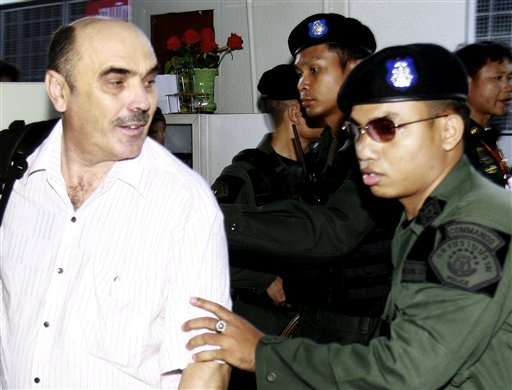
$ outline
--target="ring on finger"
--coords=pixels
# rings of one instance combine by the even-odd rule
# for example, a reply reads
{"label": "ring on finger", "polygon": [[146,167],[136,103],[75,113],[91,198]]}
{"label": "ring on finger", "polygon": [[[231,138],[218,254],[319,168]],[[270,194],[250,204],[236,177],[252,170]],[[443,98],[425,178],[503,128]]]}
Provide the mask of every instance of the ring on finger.
{"label": "ring on finger", "polygon": [[224,333],[227,327],[227,325],[226,321],[222,320],[218,320],[215,326],[215,329],[216,333]]}

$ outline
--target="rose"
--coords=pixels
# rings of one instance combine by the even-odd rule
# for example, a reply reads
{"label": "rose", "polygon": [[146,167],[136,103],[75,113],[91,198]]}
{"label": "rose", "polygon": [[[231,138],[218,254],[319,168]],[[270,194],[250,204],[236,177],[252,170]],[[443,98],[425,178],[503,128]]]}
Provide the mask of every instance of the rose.
{"label": "rose", "polygon": [[215,41],[215,34],[212,28],[204,28],[201,30],[200,51],[203,53],[210,53],[215,51],[218,47],[218,45]]}
{"label": "rose", "polygon": [[238,35],[234,33],[231,33],[231,34],[227,41],[227,45],[230,50],[242,50],[243,48],[243,39]]}
{"label": "rose", "polygon": [[218,44],[214,41],[204,41],[206,42],[201,41],[200,46],[200,52],[203,53],[210,53],[217,49],[218,48]]}
{"label": "rose", "polygon": [[181,41],[177,35],[172,35],[167,41],[167,49],[170,50],[177,50],[181,48],[182,46],[182,45]]}
{"label": "rose", "polygon": [[169,58],[164,65],[165,73],[174,73],[179,74],[188,69],[197,68],[218,68],[226,55],[233,57],[232,51],[243,49],[243,42],[242,37],[234,33],[229,37],[225,46],[220,47],[215,41],[215,33],[212,27],[206,27],[199,30],[191,28],[187,29],[181,36],[174,35],[168,38],[166,42]]}
{"label": "rose", "polygon": [[193,45],[200,41],[201,38],[199,33],[196,30],[192,29],[188,29],[184,32],[183,37],[183,42],[187,45]]}
{"label": "rose", "polygon": [[215,34],[212,28],[207,27],[202,29],[200,34],[201,36],[201,41],[215,41]]}

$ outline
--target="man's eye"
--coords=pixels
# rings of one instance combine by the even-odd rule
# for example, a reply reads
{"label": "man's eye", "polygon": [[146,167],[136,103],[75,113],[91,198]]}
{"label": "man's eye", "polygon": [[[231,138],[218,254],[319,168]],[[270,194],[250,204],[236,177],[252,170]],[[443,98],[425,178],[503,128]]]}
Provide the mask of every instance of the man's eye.
{"label": "man's eye", "polygon": [[313,67],[310,69],[311,73],[315,73],[319,72],[320,68],[319,70],[319,67]]}
{"label": "man's eye", "polygon": [[123,84],[123,80],[117,79],[113,79],[108,81],[109,85],[110,85],[114,87],[122,86]]}

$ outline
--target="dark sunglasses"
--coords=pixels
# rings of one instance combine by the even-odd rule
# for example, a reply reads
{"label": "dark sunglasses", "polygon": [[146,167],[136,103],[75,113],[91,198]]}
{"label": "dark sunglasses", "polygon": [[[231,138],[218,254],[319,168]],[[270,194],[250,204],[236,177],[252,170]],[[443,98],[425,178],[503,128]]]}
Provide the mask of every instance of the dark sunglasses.
{"label": "dark sunglasses", "polygon": [[357,142],[363,134],[367,134],[373,140],[380,143],[390,142],[395,137],[396,129],[405,126],[416,123],[433,120],[448,116],[449,115],[440,115],[438,116],[432,117],[409,122],[396,125],[391,119],[384,117],[375,119],[367,123],[366,126],[361,126],[351,121],[346,121],[343,126],[342,129],[348,132],[354,142]]}

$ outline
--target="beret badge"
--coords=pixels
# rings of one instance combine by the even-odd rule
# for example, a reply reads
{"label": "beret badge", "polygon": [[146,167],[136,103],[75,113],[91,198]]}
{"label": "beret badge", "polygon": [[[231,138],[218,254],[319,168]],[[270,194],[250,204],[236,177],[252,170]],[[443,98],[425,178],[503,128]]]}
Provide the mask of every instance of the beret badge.
{"label": "beret badge", "polygon": [[309,23],[308,22],[309,32],[309,36],[313,38],[320,38],[325,35],[328,31],[328,28],[325,19],[320,19],[313,22]]}
{"label": "beret badge", "polygon": [[417,80],[417,73],[415,68],[414,63],[411,57],[407,57],[388,61],[386,63],[387,73],[386,80],[390,85],[399,90],[406,90],[415,84]]}

